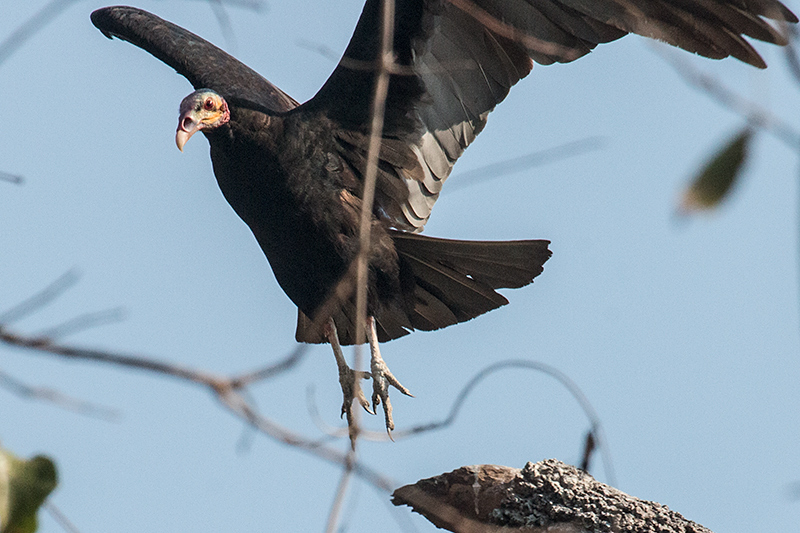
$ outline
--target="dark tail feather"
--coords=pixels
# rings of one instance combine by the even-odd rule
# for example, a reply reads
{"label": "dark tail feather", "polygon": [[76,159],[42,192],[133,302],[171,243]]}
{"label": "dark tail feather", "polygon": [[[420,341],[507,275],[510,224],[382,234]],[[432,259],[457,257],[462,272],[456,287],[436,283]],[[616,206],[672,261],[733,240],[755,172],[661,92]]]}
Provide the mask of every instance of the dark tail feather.
{"label": "dark tail feather", "polygon": [[[543,271],[543,265],[552,254],[548,247],[551,242],[544,240],[497,241],[470,241],[443,239],[391,230],[391,235],[400,260],[405,307],[385,307],[376,317],[379,341],[383,342],[403,336],[410,332],[409,328],[430,331],[469,320],[508,303],[507,299],[494,290],[502,288],[518,288],[528,284]],[[333,315],[342,345],[352,344],[355,335],[354,306],[351,301],[345,301]],[[313,321],[299,311],[296,338],[299,342],[318,343],[327,341],[313,326]]]}
{"label": "dark tail feather", "polygon": [[402,265],[409,267],[415,282],[411,304],[412,309],[409,317],[413,328],[428,331],[438,329],[471,319],[508,303],[507,299],[493,290],[501,288],[518,288],[528,284],[543,271],[543,265],[552,254],[548,248],[549,240],[497,241],[465,241],[434,238],[416,234],[392,232],[392,237]]}

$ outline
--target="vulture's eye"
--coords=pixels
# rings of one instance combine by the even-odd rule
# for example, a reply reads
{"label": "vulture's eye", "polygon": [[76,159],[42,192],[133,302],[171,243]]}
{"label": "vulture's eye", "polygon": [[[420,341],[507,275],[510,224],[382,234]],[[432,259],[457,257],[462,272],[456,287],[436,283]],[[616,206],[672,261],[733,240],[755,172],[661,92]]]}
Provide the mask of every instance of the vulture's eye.
{"label": "vulture's eye", "polygon": [[208,111],[213,110],[215,106],[214,105],[214,100],[210,97],[205,100],[204,105],[204,109]]}

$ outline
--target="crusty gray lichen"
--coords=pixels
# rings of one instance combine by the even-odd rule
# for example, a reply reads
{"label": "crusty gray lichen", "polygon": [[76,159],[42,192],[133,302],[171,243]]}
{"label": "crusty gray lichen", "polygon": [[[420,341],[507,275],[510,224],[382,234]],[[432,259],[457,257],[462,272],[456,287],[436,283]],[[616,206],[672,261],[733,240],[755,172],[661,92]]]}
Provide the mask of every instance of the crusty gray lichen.
{"label": "crusty gray lichen", "polygon": [[645,533],[712,533],[707,528],[686,519],[681,515],[658,503],[638,499],[597,481],[587,473],[555,460],[548,460],[537,463],[528,463],[509,485],[505,497],[491,513],[491,522],[497,525],[519,528],[533,528],[550,526],[561,523],[569,523],[592,533],[618,532]]}
{"label": "crusty gray lichen", "polygon": [[522,469],[493,465],[479,465],[467,466],[399,488],[393,493],[393,504],[408,505],[439,527],[457,533],[506,533],[515,531],[537,533],[711,533],[708,529],[684,518],[664,505],[635,498],[597,481],[585,472],[556,460],[548,460],[537,463],[529,463]]}

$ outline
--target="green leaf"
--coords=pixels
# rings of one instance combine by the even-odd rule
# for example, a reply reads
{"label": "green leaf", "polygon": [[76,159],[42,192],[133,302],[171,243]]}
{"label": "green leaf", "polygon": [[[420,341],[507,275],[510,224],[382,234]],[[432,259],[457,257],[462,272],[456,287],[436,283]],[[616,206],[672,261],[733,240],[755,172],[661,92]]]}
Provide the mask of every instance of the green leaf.
{"label": "green leaf", "polygon": [[0,446],[0,533],[34,533],[37,528],[37,511],[47,497],[57,485],[57,474],[55,466],[52,460],[45,456],[36,456],[29,460],[21,460]]}
{"label": "green leaf", "polygon": [[725,143],[705,165],[695,178],[690,186],[684,191],[681,202],[680,211],[686,213],[712,209],[718,206],[728,195],[737,181],[747,158],[750,141],[753,136],[753,129],[746,127]]}

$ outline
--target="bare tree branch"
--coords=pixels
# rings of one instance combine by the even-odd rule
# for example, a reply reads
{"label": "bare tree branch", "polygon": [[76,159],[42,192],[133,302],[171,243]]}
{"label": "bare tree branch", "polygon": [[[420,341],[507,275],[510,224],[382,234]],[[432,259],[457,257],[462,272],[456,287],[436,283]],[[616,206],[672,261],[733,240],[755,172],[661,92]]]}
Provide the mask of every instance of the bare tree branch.
{"label": "bare tree branch", "polygon": [[299,363],[306,354],[308,350],[308,344],[298,344],[296,348],[285,358],[278,362],[258,370],[254,371],[231,378],[231,383],[234,388],[242,388],[250,384],[260,381],[265,380],[289,370]]}
{"label": "bare tree branch", "polygon": [[[278,441],[293,447],[298,448],[327,461],[346,467],[350,452],[345,453],[326,447],[315,442],[304,438],[288,430],[255,412],[236,390],[228,389],[220,392],[219,397],[220,401],[233,412],[246,420],[259,430]],[[389,492],[395,484],[393,481],[367,466],[357,461],[353,461],[352,466],[353,473],[370,483],[374,487],[383,492]]]}
{"label": "bare tree branch", "polygon": [[394,505],[408,505],[440,528],[459,533],[507,533],[511,532],[548,533],[612,532],[619,533],[711,533],[709,529],[687,519],[663,505],[633,497],[595,479],[589,474],[554,459],[550,459],[536,463],[529,462],[521,469],[497,465],[471,465],[396,489],[392,496]]}
{"label": "bare tree branch", "polygon": [[[604,437],[600,418],[585,395],[573,380],[556,368],[540,362],[524,360],[505,360],[488,366],[479,371],[461,390],[454,401],[447,416],[443,419],[415,426],[405,430],[396,430],[392,436],[393,440],[401,440],[422,434],[447,428],[455,422],[467,399],[481,381],[497,371],[514,368],[530,369],[544,373],[558,380],[577,401],[590,422],[590,429],[586,437],[584,448],[583,464],[588,468],[590,456],[597,447],[602,453],[606,477],[612,485],[616,482],[610,451]],[[347,434],[347,428],[339,428],[328,425],[320,415],[313,398],[313,389],[309,389],[307,396],[310,415],[321,431],[334,438],[344,438]],[[360,437],[372,441],[385,441],[390,439],[385,433],[361,429]]]}
{"label": "bare tree branch", "polygon": [[55,343],[51,339],[44,337],[29,337],[11,331],[4,325],[0,323],[0,342],[13,346],[32,350],[36,353],[45,353],[56,355],[75,360],[85,360],[112,364],[118,366],[150,371],[179,378],[197,383],[215,387],[224,388],[227,384],[225,380],[217,376],[178,365],[130,354],[121,354]]}
{"label": "bare tree branch", "polygon": [[513,368],[520,368],[531,369],[551,376],[563,385],[578,403],[590,422],[592,432],[602,453],[606,476],[610,484],[615,484],[615,478],[610,453],[604,437],[600,418],[588,399],[574,381],[561,371],[554,367],[541,362],[524,360],[505,360],[488,366],[482,370],[465,385],[456,398],[449,413],[443,420],[422,425],[407,430],[397,431],[393,437],[398,439],[433,430],[441,429],[450,425],[455,421],[465,401],[474,388],[482,381],[490,375],[498,371]]}
{"label": "bare tree branch", "polygon": [[302,450],[321,459],[349,468],[357,475],[382,492],[389,492],[396,483],[367,466],[349,458],[349,453],[340,452],[297,434],[258,413],[242,395],[241,387],[235,380],[142,356],[116,353],[54,343],[49,338],[29,337],[9,331],[6,326],[0,325],[0,341],[8,345],[29,350],[34,353],[46,353],[72,359],[107,363],[119,367],[134,368],[172,377],[202,385],[211,390],[223,406],[261,432],[282,443]]}

